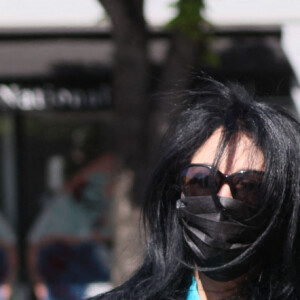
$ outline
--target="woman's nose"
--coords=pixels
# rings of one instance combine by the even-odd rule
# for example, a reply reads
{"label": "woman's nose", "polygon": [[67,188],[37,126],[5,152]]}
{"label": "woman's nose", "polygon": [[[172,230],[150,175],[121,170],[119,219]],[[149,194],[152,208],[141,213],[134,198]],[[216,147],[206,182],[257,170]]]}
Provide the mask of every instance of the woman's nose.
{"label": "woman's nose", "polygon": [[217,195],[221,197],[225,197],[232,198],[233,197],[231,193],[230,186],[229,187],[228,183],[223,183],[220,189],[217,194]]}

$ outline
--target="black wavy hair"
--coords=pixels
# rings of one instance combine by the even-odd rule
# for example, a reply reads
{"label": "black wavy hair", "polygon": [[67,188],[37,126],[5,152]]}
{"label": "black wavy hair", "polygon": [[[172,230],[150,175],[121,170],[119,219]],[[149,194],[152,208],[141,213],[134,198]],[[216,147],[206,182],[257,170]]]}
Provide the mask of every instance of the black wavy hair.
{"label": "black wavy hair", "polygon": [[112,291],[94,299],[122,299],[147,300],[186,299],[193,272],[182,238],[182,228],[177,218],[176,203],[181,193],[178,180],[179,173],[190,161],[193,155],[213,133],[217,128],[223,128],[223,136],[219,146],[219,153],[215,154],[220,158],[229,141],[234,135],[244,133],[251,137],[255,146],[262,151],[265,161],[265,173],[263,185],[263,193],[265,209],[261,211],[270,215],[267,228],[260,238],[239,258],[241,262],[255,251],[260,251],[262,266],[248,281],[241,291],[246,299],[300,299],[300,278],[299,269],[300,261],[299,237],[300,169],[300,124],[298,120],[282,108],[256,101],[239,85],[226,86],[210,78],[206,78],[202,88],[188,92],[185,103],[182,110],[171,125],[162,143],[159,160],[148,189],[143,209],[143,216],[147,234],[147,243],[144,262],[132,278]]}

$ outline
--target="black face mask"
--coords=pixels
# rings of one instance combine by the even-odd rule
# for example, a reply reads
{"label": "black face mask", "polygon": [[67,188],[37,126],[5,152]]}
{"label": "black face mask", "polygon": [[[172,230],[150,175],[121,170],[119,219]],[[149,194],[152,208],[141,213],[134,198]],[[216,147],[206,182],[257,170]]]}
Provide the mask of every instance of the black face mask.
{"label": "black face mask", "polygon": [[[228,281],[236,278],[247,272],[256,257],[253,254],[250,258],[244,259],[238,259],[256,240],[262,232],[265,226],[265,218],[256,217],[259,209],[235,199],[223,197],[201,196],[195,197],[187,197],[177,201],[178,214],[183,227],[183,231],[184,239],[192,257],[199,269],[209,277],[215,280],[222,281]],[[231,263],[236,259],[238,263]]]}

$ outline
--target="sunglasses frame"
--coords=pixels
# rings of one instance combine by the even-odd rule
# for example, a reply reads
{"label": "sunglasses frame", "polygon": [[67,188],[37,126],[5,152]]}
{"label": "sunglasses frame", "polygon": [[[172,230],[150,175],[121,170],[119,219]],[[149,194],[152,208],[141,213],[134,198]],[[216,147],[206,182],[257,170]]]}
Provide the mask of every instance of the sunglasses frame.
{"label": "sunglasses frame", "polygon": [[[190,164],[183,168],[181,172],[180,173],[180,177],[181,179],[182,177],[182,173],[186,170],[191,167],[203,167],[208,169],[212,171],[212,174],[208,175],[212,178],[215,178],[216,174],[220,174],[221,180],[218,187],[217,185],[216,187],[216,180],[212,181],[209,187],[211,191],[211,193],[216,195],[219,191],[223,184],[226,183],[229,185],[232,197],[235,198],[236,190],[233,185],[232,180],[233,177],[239,174],[244,174],[249,172],[253,172],[255,173],[264,175],[264,171],[261,171],[250,169],[241,170],[237,172],[230,174],[227,175],[223,173],[214,167],[215,166],[204,164],[199,164]],[[180,181],[180,185],[182,193],[186,196],[187,196],[185,192],[184,185],[184,184],[180,178]],[[213,185],[212,182],[213,182],[215,183]]]}

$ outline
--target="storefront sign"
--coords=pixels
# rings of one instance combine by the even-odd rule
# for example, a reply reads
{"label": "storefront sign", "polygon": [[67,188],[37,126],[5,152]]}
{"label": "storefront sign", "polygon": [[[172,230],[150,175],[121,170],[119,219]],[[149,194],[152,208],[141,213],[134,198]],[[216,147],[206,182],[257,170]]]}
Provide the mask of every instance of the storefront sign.
{"label": "storefront sign", "polygon": [[42,86],[30,87],[22,87],[21,85],[13,83],[15,84],[0,84],[0,110],[20,110],[24,111],[45,110],[90,110],[106,108],[112,106],[110,89],[108,85],[103,85],[93,88],[78,88],[56,87],[51,84],[46,84]]}

